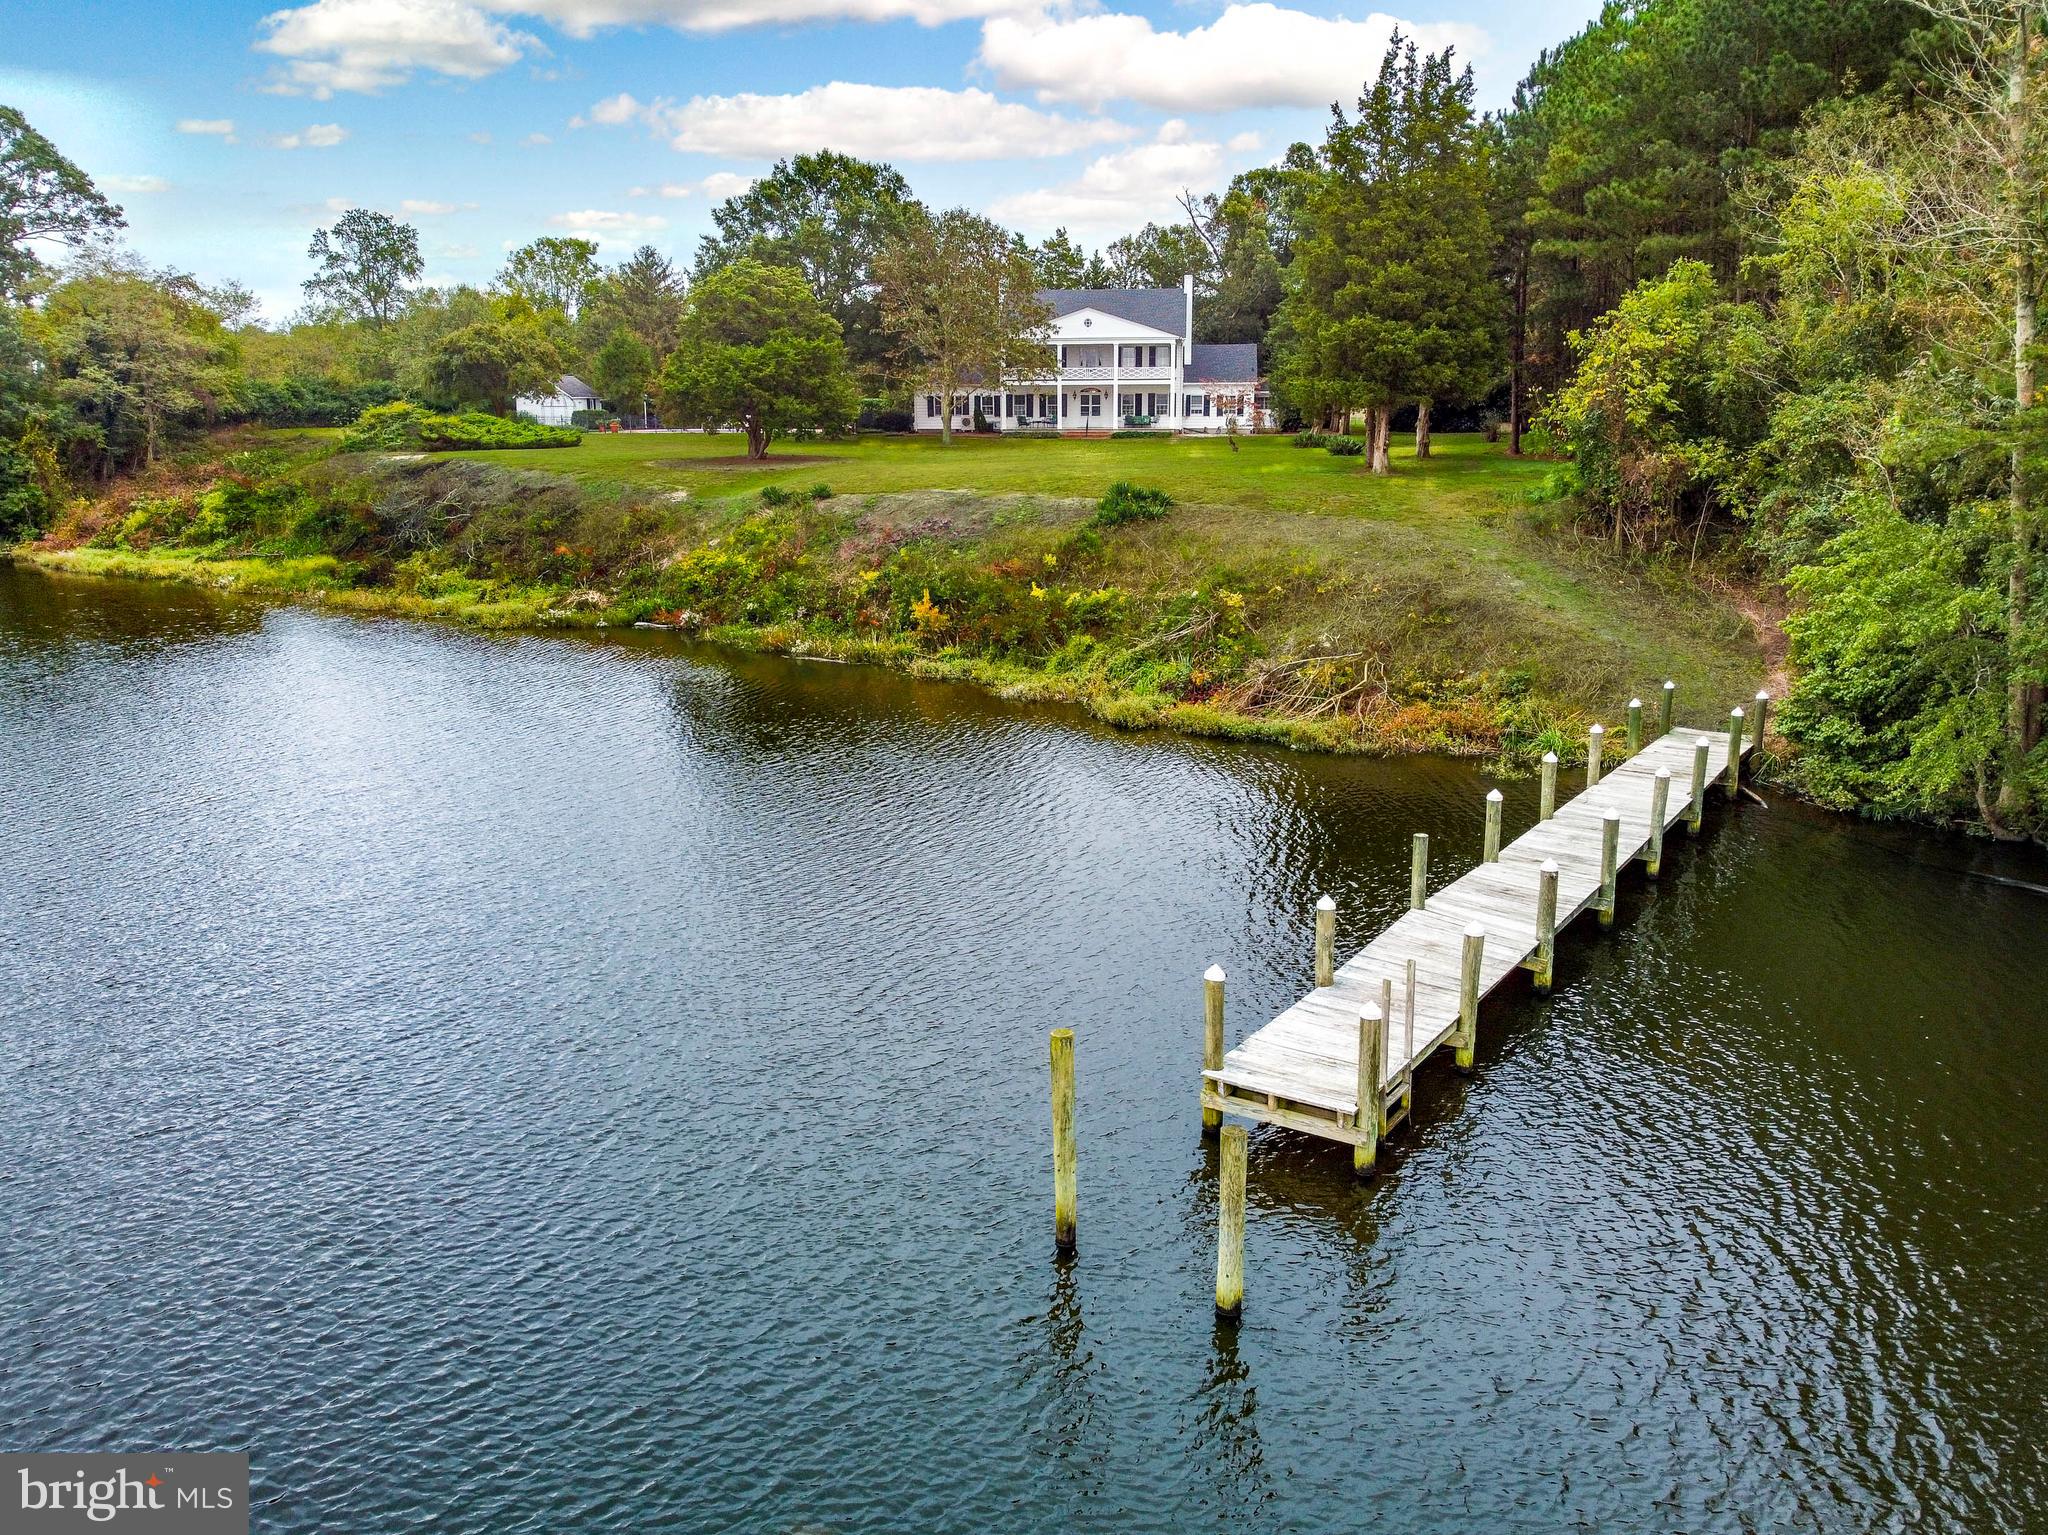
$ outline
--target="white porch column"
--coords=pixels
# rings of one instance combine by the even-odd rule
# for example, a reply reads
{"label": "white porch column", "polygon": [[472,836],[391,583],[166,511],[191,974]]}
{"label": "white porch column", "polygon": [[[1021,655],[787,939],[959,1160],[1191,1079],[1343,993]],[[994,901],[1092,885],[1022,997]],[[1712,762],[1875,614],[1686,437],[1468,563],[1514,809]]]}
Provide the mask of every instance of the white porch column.
{"label": "white porch column", "polygon": [[1119,429],[1121,416],[1119,377],[1121,342],[1113,342],[1110,384],[1111,403],[1108,418],[1108,429],[1112,431]]}

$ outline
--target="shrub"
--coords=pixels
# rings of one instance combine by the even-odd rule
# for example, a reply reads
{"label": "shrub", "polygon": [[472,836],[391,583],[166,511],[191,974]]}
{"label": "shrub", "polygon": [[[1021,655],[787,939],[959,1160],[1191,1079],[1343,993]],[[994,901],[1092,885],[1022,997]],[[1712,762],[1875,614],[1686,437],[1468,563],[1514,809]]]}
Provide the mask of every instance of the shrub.
{"label": "shrub", "polygon": [[450,451],[469,449],[533,448],[569,447],[580,443],[581,433],[572,428],[550,426],[522,418],[509,420],[477,412],[457,416],[433,414],[408,403],[396,402],[364,410],[342,440],[343,452]]}
{"label": "shrub", "polygon": [[808,498],[813,501],[822,501],[831,499],[833,493],[831,488],[828,484],[820,483],[812,486],[807,493]]}
{"label": "shrub", "polygon": [[800,499],[795,492],[779,485],[767,485],[760,490],[759,495],[762,505],[773,508],[787,507],[796,504]]}
{"label": "shrub", "polygon": [[1155,487],[1140,486],[1128,481],[1116,481],[1100,502],[1094,520],[1100,526],[1116,526],[1132,522],[1163,518],[1174,504],[1167,493]]}
{"label": "shrub", "polygon": [[861,424],[860,429],[884,433],[906,433],[914,430],[914,419],[911,412],[898,410],[881,410],[873,413]]}
{"label": "shrub", "polygon": [[1337,436],[1329,439],[1325,444],[1326,450],[1334,456],[1359,456],[1363,451],[1364,444],[1358,439],[1349,437]]}
{"label": "shrub", "polygon": [[1325,446],[1329,440],[1323,433],[1313,430],[1306,430],[1295,435],[1292,439],[1292,446],[1299,448],[1315,448]]}
{"label": "shrub", "polygon": [[571,413],[570,427],[585,431],[608,430],[611,426],[619,424],[621,418],[611,411],[579,409]]}
{"label": "shrub", "polygon": [[1157,432],[1149,429],[1119,429],[1108,434],[1113,438],[1149,438],[1161,435]]}

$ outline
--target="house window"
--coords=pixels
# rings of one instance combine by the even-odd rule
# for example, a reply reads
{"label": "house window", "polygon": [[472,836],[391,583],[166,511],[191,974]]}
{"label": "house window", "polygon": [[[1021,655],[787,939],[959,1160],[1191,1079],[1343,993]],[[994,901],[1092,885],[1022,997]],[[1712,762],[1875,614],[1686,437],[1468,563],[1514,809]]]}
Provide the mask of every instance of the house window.
{"label": "house window", "polygon": [[940,415],[940,403],[939,398],[935,393],[925,396],[927,415],[935,419]]}
{"label": "house window", "polygon": [[1102,410],[1102,395],[1096,391],[1084,391],[1080,396],[1080,414],[1084,417],[1099,417]]}

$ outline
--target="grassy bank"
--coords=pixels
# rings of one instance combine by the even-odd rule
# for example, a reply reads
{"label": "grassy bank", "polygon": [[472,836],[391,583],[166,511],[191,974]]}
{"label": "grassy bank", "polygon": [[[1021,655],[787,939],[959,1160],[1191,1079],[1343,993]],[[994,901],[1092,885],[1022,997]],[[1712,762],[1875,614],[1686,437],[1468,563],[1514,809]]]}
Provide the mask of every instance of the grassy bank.
{"label": "grassy bank", "polygon": [[[1430,460],[1400,459],[1390,479],[1282,439],[1031,441],[869,439],[796,448],[763,466],[735,462],[735,439],[694,435],[592,436],[576,449],[398,459],[343,455],[313,433],[223,439],[212,452],[80,507],[20,558],[81,574],[177,579],[286,598],[502,627],[656,622],[748,647],[870,661],[983,683],[1007,694],[1076,700],[1114,722],[1261,738],[1328,749],[1439,750],[1528,758],[1549,746],[1569,755],[1586,721],[1673,676],[1688,718],[1718,720],[1764,673],[1756,635],[1733,602],[1665,570],[1627,565],[1545,524],[1527,497],[1543,470],[1476,439],[1448,438]],[[1121,506],[1101,500],[1119,479],[1166,495]]]}

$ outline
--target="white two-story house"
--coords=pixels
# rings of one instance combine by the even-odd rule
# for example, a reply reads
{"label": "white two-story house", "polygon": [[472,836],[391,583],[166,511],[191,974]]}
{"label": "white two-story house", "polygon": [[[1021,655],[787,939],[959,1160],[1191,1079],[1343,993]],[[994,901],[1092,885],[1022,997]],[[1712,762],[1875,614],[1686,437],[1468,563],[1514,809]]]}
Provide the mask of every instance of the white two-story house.
{"label": "white two-story house", "polygon": [[1203,344],[1193,341],[1194,282],[1190,275],[1181,288],[1043,289],[1038,296],[1054,310],[1049,339],[1055,355],[1055,369],[1044,376],[1004,379],[1000,390],[980,389],[945,400],[932,393],[916,398],[915,429],[938,432],[949,413],[954,431],[971,430],[977,407],[990,429],[1101,433],[1137,427],[1161,431],[1222,432],[1232,420],[1244,432],[1273,425],[1253,344]]}

